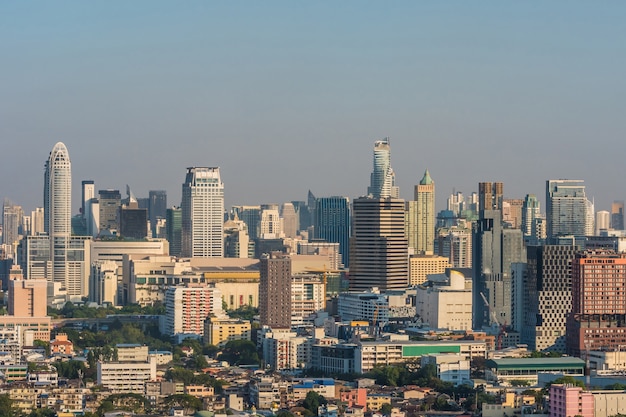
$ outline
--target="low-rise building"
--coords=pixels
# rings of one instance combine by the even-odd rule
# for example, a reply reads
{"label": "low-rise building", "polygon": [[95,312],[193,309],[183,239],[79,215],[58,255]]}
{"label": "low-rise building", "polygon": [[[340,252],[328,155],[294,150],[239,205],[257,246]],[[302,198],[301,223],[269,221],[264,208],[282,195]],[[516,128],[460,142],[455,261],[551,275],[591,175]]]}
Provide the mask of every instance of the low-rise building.
{"label": "low-rise building", "polygon": [[205,320],[204,339],[204,343],[222,347],[230,341],[237,340],[251,340],[251,322],[238,319],[233,319],[226,317],[209,317]]}
{"label": "low-rise building", "polygon": [[435,354],[422,356],[421,361],[422,367],[429,365],[434,365],[436,368],[438,378],[445,382],[453,383],[455,386],[463,384],[470,380],[470,361],[466,359],[459,354]]}
{"label": "low-rise building", "polygon": [[134,393],[143,394],[145,391],[145,383],[149,381],[154,381],[157,377],[156,360],[152,359],[144,362],[105,362],[99,361],[97,365],[97,383],[108,389],[113,393]]}
{"label": "low-rise building", "polygon": [[512,380],[523,380],[535,385],[538,381],[538,373],[543,372],[559,373],[570,376],[584,376],[585,361],[578,358],[570,357],[559,357],[557,358],[524,358],[502,359],[491,359],[486,361],[486,368],[485,375],[486,379],[495,383],[507,384]]}

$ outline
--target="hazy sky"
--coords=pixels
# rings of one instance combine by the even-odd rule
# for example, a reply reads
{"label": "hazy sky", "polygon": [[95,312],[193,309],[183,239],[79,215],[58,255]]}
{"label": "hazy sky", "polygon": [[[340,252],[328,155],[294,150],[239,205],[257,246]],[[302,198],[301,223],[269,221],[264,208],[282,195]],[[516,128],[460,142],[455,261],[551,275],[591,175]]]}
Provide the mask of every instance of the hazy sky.
{"label": "hazy sky", "polygon": [[298,1],[188,1],[38,2],[2,1],[0,9],[0,194],[29,209],[42,205],[44,163],[57,140],[67,144],[73,167],[73,211],[78,211],[80,180],[95,179],[97,188],[117,188],[124,192],[127,182],[139,198],[152,189],[167,189],[169,205],[178,205],[187,166],[220,166],[228,205],[305,200],[308,188],[318,196],[345,195],[352,198],[365,194],[372,168],[373,141],[391,136],[392,161],[403,198],[408,198],[427,167],[436,183],[438,210],[454,187],[467,194],[476,190],[478,181],[504,181],[506,198],[521,198],[529,192],[544,196],[546,178],[584,179],[598,210],[607,209],[613,199],[626,199],[626,3],[622,1],[585,2],[351,1],[306,2]]}

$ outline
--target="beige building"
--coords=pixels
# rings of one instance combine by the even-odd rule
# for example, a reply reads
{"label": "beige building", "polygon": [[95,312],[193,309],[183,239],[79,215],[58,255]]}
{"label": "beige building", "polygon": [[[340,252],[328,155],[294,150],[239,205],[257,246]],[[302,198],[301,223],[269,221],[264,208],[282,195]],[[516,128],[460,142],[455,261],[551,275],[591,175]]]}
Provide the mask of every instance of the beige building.
{"label": "beige building", "polygon": [[466,281],[465,276],[458,271],[450,270],[449,276],[442,274],[431,276],[431,280],[425,284],[417,287],[416,304],[417,315],[433,329],[466,330],[472,330],[472,294],[471,281]]}
{"label": "beige building", "polygon": [[45,317],[47,314],[47,308],[46,304],[47,296],[47,281],[40,279],[25,280],[21,279],[9,280],[9,288],[8,311],[9,315],[21,317]]}
{"label": "beige building", "polygon": [[208,317],[205,321],[204,342],[215,346],[222,347],[228,342],[232,340],[251,340],[251,325],[249,321],[247,321],[236,319],[212,317]]}
{"label": "beige building", "polygon": [[321,275],[315,274],[298,274],[292,276],[291,289],[291,325],[294,326],[302,325],[312,315],[325,309],[325,286]]}
{"label": "beige building", "polygon": [[427,169],[419,184],[415,186],[414,195],[414,200],[407,203],[408,210],[405,220],[405,227],[410,253],[417,254],[433,254],[434,250],[436,213],[435,208],[435,184]]}
{"label": "beige building", "polygon": [[148,361],[148,346],[144,345],[134,344],[116,344],[117,354],[117,360],[120,362],[144,362]]}
{"label": "beige building", "polygon": [[128,263],[128,284],[125,284],[125,290],[127,290],[129,302],[145,306],[164,301],[165,292],[170,286],[189,283],[194,284],[205,282],[200,273],[193,273],[189,260],[179,260],[174,257],[166,256],[146,256],[134,255],[125,257],[124,264]]}
{"label": "beige building", "polygon": [[22,317],[7,315],[3,316],[0,316],[0,334],[5,334],[8,332],[17,331],[19,335],[21,343],[25,345],[32,345],[32,341],[35,340],[50,341],[50,334],[52,326],[50,317]]}
{"label": "beige building", "polygon": [[409,258],[409,279],[410,285],[417,285],[425,283],[428,275],[445,273],[446,268],[452,267],[448,258],[434,255],[414,255]]}
{"label": "beige building", "polygon": [[99,361],[97,365],[97,384],[100,385],[114,393],[130,393],[145,394],[145,382],[157,380],[157,366],[155,358],[149,361],[139,362],[105,362]]}

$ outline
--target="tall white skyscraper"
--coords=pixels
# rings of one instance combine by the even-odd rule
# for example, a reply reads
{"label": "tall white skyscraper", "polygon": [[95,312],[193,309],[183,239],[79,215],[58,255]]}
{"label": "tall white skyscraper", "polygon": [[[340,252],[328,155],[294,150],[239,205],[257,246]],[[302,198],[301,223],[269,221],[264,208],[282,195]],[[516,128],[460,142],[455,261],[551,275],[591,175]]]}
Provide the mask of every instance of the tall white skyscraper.
{"label": "tall white skyscraper", "polygon": [[182,216],[182,257],[223,257],[224,188],[218,167],[189,167],[187,171],[185,182],[182,187],[182,200],[181,204]]}
{"label": "tall white skyscraper", "polygon": [[374,143],[373,170],[371,174],[370,186],[368,188],[368,196],[375,198],[399,198],[399,188],[395,184],[395,175],[390,163],[390,142],[388,137]]}
{"label": "tall white skyscraper", "polygon": [[552,239],[552,242],[557,243],[559,237],[573,236],[577,238],[583,238],[588,235],[593,233],[593,208],[592,203],[588,201],[585,192],[585,186],[583,180],[572,180],[560,179],[546,181],[546,202],[547,234],[548,239]]}
{"label": "tall white skyscraper", "polygon": [[53,148],[45,165],[44,202],[45,229],[48,233],[50,242],[50,259],[52,263],[52,273],[48,275],[49,281],[58,282],[64,285],[68,284],[67,256],[69,243],[71,235],[71,164],[67,148],[62,142],[58,142]]}

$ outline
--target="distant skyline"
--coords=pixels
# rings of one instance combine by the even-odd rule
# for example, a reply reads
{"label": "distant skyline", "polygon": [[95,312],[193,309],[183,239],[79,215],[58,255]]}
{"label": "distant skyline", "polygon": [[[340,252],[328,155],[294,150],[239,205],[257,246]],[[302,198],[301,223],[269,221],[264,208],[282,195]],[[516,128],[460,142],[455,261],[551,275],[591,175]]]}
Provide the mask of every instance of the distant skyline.
{"label": "distant skyline", "polygon": [[167,190],[169,206],[179,205],[187,166],[219,166],[224,187],[226,206],[305,200],[309,188],[317,196],[343,195],[353,199],[368,192],[374,141],[391,137],[391,163],[402,198],[408,199],[427,168],[436,184],[437,211],[445,209],[445,199],[455,189],[467,195],[476,190],[480,181],[503,181],[505,198],[522,198],[529,193],[538,195],[544,213],[546,179],[582,179],[598,210],[609,210],[612,200],[625,200],[626,111],[626,5],[622,2],[391,2],[183,2],[140,1],[95,3],[61,0],[57,2],[4,2],[0,4],[0,178],[0,196],[23,206],[26,212],[43,205],[44,164],[56,141],[66,144],[72,163],[72,213],[79,213],[81,180],[93,179],[97,189],[118,188],[123,194],[128,183],[137,197],[147,197],[149,190]]}

